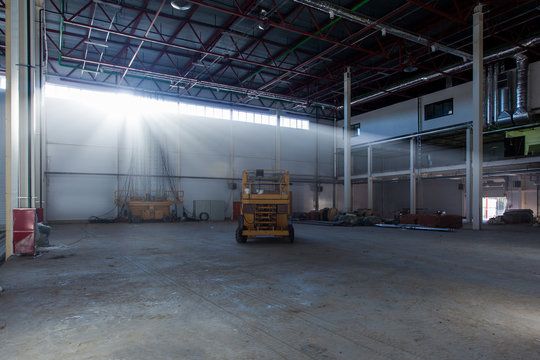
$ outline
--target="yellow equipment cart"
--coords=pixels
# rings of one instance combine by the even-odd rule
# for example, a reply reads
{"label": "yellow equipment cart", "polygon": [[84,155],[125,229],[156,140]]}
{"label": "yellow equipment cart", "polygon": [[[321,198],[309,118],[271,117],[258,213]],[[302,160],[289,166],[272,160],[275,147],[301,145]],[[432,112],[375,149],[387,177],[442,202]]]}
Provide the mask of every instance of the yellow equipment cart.
{"label": "yellow equipment cart", "polygon": [[291,223],[291,201],[289,185],[289,175],[288,171],[280,170],[259,170],[244,170],[242,177],[242,203],[238,227],[236,231],[236,241],[239,243],[245,243],[248,238],[252,238],[258,236],[271,236],[284,238],[288,238],[291,243],[294,242],[294,229]]}
{"label": "yellow equipment cart", "polygon": [[171,206],[183,203],[183,191],[136,191],[120,190],[115,192],[115,203],[118,205],[127,205],[127,217],[129,222],[139,223],[143,221],[154,220],[169,222],[178,214],[171,213]]}

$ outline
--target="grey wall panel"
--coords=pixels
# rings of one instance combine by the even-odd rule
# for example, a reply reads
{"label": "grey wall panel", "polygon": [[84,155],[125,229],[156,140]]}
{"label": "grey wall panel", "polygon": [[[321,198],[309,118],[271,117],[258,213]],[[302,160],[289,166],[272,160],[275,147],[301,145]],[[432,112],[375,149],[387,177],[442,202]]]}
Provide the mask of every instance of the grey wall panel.
{"label": "grey wall panel", "polygon": [[319,207],[320,209],[325,208],[332,208],[333,206],[333,184],[322,184],[323,191],[319,193]]}
{"label": "grey wall panel", "polygon": [[229,157],[227,156],[196,154],[182,154],[180,160],[180,173],[185,176],[214,177],[230,177],[230,172]]}
{"label": "grey wall panel", "polygon": [[[448,126],[460,124],[465,122],[472,121],[472,82],[471,82],[453,87],[428,95],[422,97],[421,99],[420,116],[423,121],[421,130],[426,131]],[[428,104],[448,99],[453,98],[453,114],[430,120],[424,120],[424,106]]]}
{"label": "grey wall panel", "polygon": [[112,147],[81,146],[69,145],[49,144],[47,148],[48,154],[48,171],[55,172],[83,172],[90,173],[94,172],[105,173],[116,173],[117,161],[116,152],[116,148]]}
{"label": "grey wall panel", "polygon": [[313,130],[308,131],[296,129],[282,128],[280,136],[281,144],[281,160],[288,160],[315,161],[316,157],[316,149],[315,144],[316,138]]}
{"label": "grey wall panel", "polygon": [[319,176],[326,177],[333,177],[334,167],[333,162],[319,162]]}
{"label": "grey wall panel", "polygon": [[356,116],[352,118],[352,124],[361,123],[361,135],[351,139],[351,145],[359,144],[407,134],[415,133],[418,129],[418,106],[417,99],[413,99],[386,107],[381,109]]}
{"label": "grey wall panel", "polygon": [[91,216],[107,217],[116,215],[115,208],[113,196],[116,186],[116,177],[110,176],[70,175],[48,175],[48,220],[86,220]]}
{"label": "grey wall panel", "polygon": [[437,179],[422,179],[419,184],[417,191],[422,198],[419,202],[426,212],[433,213],[436,211],[445,211],[449,214],[455,214],[462,215],[464,191],[459,189],[459,185],[463,180]]}
{"label": "grey wall panel", "polygon": [[117,132],[122,122],[110,118],[103,110],[96,106],[91,106],[78,102],[70,102],[63,100],[48,98],[46,110],[47,114],[47,143],[56,143],[82,145],[111,146],[116,146],[117,140]]}
{"label": "grey wall panel", "polygon": [[306,212],[314,209],[314,201],[313,192],[310,184],[295,183],[290,187],[293,194],[292,211],[295,212]]}
{"label": "grey wall panel", "polygon": [[353,184],[352,188],[353,204],[353,209],[362,209],[367,208],[367,184]]}
{"label": "grey wall panel", "polygon": [[315,176],[316,168],[316,162],[309,162],[295,161],[285,160],[281,159],[281,166],[283,170],[288,170],[293,177],[296,175],[300,176],[304,175],[305,176]]}
{"label": "grey wall panel", "polygon": [[394,182],[383,182],[374,184],[374,210],[384,217],[392,217],[395,212],[405,208],[409,208],[409,181],[396,181]]}
{"label": "grey wall panel", "polygon": [[253,124],[237,122],[233,122],[233,139],[234,143],[233,150],[235,156],[245,156],[267,158],[275,159],[275,134],[276,130],[273,126]]}
{"label": "grey wall panel", "polygon": [[[180,143],[180,147],[182,152],[210,154],[229,154],[230,150],[230,122],[222,120],[210,119],[198,119],[195,121],[188,121],[191,119],[180,119],[180,126],[177,130],[177,139]],[[171,127],[171,134],[175,129]]]}
{"label": "grey wall panel", "polygon": [[235,157],[234,160],[235,178],[241,178],[243,170],[250,169],[275,169],[275,159],[262,158],[240,157]]}

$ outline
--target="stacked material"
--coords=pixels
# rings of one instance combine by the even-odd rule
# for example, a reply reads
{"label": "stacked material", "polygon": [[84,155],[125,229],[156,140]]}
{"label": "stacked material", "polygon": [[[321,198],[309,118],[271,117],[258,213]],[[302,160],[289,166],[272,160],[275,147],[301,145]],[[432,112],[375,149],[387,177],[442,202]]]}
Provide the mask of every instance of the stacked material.
{"label": "stacked material", "polygon": [[400,217],[400,224],[420,225],[425,227],[442,228],[451,228],[456,229],[462,227],[462,217],[459,215],[448,215],[426,214],[407,214]]}

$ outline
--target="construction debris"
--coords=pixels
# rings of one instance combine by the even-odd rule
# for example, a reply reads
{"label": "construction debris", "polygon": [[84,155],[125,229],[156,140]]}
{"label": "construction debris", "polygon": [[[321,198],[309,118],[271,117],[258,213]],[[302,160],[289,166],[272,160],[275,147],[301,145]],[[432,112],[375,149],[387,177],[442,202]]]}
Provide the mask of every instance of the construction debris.
{"label": "construction debris", "polygon": [[376,224],[375,226],[387,228],[393,228],[411,230],[437,231],[446,232],[453,232],[456,230],[453,228],[431,227],[423,226],[422,225],[404,224],[395,225],[391,224]]}
{"label": "construction debris", "polygon": [[445,215],[431,214],[405,214],[400,217],[400,224],[405,225],[417,225],[430,228],[451,228],[455,229],[462,228],[463,222],[461,215],[451,215],[443,214]]}

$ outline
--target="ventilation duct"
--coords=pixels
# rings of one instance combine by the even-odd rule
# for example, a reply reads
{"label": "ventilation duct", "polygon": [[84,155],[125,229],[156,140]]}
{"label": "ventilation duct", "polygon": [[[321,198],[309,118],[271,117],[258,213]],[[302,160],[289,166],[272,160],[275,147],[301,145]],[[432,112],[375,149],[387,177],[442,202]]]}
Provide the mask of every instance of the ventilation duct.
{"label": "ventilation duct", "polygon": [[485,106],[486,111],[485,112],[485,118],[486,116],[485,124],[490,127],[493,123],[493,110],[494,94],[493,90],[494,70],[493,65],[487,65],[486,68],[487,68],[486,82]]}
{"label": "ventilation duct", "polygon": [[495,125],[498,113],[499,105],[499,95],[496,86],[498,80],[499,72],[499,68],[498,64],[492,64],[491,66],[493,70],[492,87],[491,89],[493,102],[491,109],[491,125]]}
{"label": "ventilation duct", "polygon": [[516,63],[516,109],[513,115],[514,123],[524,123],[529,121],[528,106],[528,74],[529,66],[528,57],[524,53],[520,53],[515,55]]}
{"label": "ventilation duct", "polygon": [[[403,83],[355,100],[351,102],[352,106],[368,102],[387,96],[392,93],[398,92],[427,82],[437,80],[445,76],[449,76],[450,74],[457,73],[468,70],[472,67],[472,62],[469,62],[444,69],[440,72],[431,74],[411,80],[407,82]],[[507,58],[523,50],[523,47],[532,47],[538,45],[540,42],[540,37],[535,37],[519,45],[484,57],[484,63],[488,63]],[[342,109],[343,105],[337,108]]]}
{"label": "ventilation duct", "polygon": [[499,112],[497,118],[497,125],[502,126],[513,125],[512,118],[511,105],[510,92],[511,76],[511,72],[501,69],[498,79],[496,89],[498,93],[499,97]]}
{"label": "ventilation duct", "polygon": [[485,66],[483,72],[483,92],[484,90],[483,99],[483,107],[484,111],[482,112],[483,120],[484,127],[489,126],[489,104],[488,106],[489,100],[490,76],[489,71],[489,66]]}

